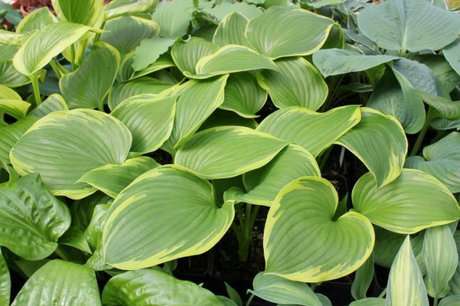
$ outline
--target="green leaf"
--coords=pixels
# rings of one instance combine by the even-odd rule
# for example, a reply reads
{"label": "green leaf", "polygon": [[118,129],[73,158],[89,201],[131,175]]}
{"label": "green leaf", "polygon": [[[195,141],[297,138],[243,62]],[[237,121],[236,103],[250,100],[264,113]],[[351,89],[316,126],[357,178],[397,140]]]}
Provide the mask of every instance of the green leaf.
{"label": "green leaf", "polygon": [[460,76],[451,66],[444,56],[440,55],[428,54],[423,54],[425,55],[414,56],[413,59],[428,66],[436,78],[442,86],[448,93],[452,91],[457,85],[460,81]]}
{"label": "green leaf", "polygon": [[437,90],[436,79],[432,71],[426,65],[410,60],[402,58],[393,63],[392,68],[398,81],[401,83],[401,77],[404,77],[412,86],[416,90],[428,93],[432,95],[437,95]]}
{"label": "green leaf", "polygon": [[[273,59],[284,57],[309,55],[320,49],[325,42],[333,24],[334,26],[334,21],[330,19],[302,9],[295,9],[276,7],[271,7],[261,15],[253,19],[248,23],[245,34],[250,45],[259,53]],[[280,25],[289,23],[290,27],[284,27]]]}
{"label": "green leaf", "polygon": [[453,295],[455,296],[450,296],[443,298],[439,304],[439,306],[452,306],[459,305],[460,301],[460,295]]}
{"label": "green leaf", "polygon": [[2,61],[4,62],[0,62],[0,85],[4,85],[10,87],[17,87],[22,86],[29,83],[30,79],[22,74],[18,71],[16,69],[11,61]]}
{"label": "green leaf", "polygon": [[238,306],[243,306],[243,303],[240,296],[237,291],[233,288],[226,282],[224,282],[228,295],[233,302]]}
{"label": "green leaf", "polygon": [[0,45],[16,46],[19,47],[21,46],[29,39],[30,35],[31,35],[35,33],[29,33],[25,34],[17,33],[0,29]]}
{"label": "green leaf", "polygon": [[215,5],[213,8],[205,8],[201,10],[215,17],[218,22],[222,21],[225,17],[234,12],[238,13],[247,19],[250,20],[262,14],[262,11],[257,6],[249,4],[245,2],[237,2],[233,3],[226,2]]}
{"label": "green leaf", "polygon": [[128,129],[117,119],[104,113],[92,110],[80,109],[76,110],[55,112],[39,120],[26,132],[12,149],[10,153],[10,159],[16,171],[22,175],[29,173],[39,173],[44,181],[55,195],[62,195],[74,199],[79,199],[94,193],[95,189],[85,183],[75,183],[87,172],[107,164],[119,164],[124,162],[131,146],[132,137]]}
{"label": "green leaf", "polygon": [[323,178],[313,177],[303,177],[293,181],[284,187],[277,196],[269,211],[264,234],[264,251],[266,263],[266,273],[280,276],[294,281],[311,282],[321,282],[339,278],[349,274],[358,269],[367,259],[371,255],[374,244],[374,231],[368,219],[359,213],[351,211],[343,215],[336,221],[332,221],[338,202],[338,196],[332,184]]}
{"label": "green leaf", "polygon": [[19,49],[19,47],[18,46],[2,44],[0,41],[0,61],[8,61],[12,60]]}
{"label": "green leaf", "polygon": [[66,103],[62,97],[58,94],[52,94],[38,106],[36,108],[29,112],[29,116],[34,116],[40,118],[44,117],[49,114],[56,111],[68,110],[67,104]]}
{"label": "green leaf", "polygon": [[390,306],[411,305],[429,306],[429,303],[425,286],[422,275],[419,269],[414,255],[412,249],[409,236],[407,236],[398,253],[392,265],[390,272],[387,289],[386,305]]}
{"label": "green leaf", "polygon": [[436,109],[436,110],[442,118],[445,118],[451,120],[456,120],[460,119],[460,101],[452,101],[446,98],[435,96],[418,90],[418,93],[424,102]]}
{"label": "green leaf", "polygon": [[173,128],[177,97],[161,98],[151,98],[143,96],[134,97],[124,101],[115,108],[111,114],[125,124],[131,132],[133,139],[133,144],[130,151],[136,154],[143,154],[156,151],[170,136]]}
{"label": "green leaf", "polygon": [[0,100],[22,100],[21,96],[15,91],[12,89],[6,86],[2,85],[0,85]]}
{"label": "green leaf", "polygon": [[460,295],[460,265],[458,265],[456,271],[454,275],[449,282],[449,285],[451,289],[449,295]]}
{"label": "green leaf", "polygon": [[304,283],[291,281],[275,275],[264,274],[264,272],[260,272],[256,276],[253,281],[254,290],[249,290],[249,292],[262,299],[274,303],[313,306],[321,306],[323,305],[308,285]]}
{"label": "green leaf", "polygon": [[10,275],[9,271],[8,266],[2,254],[1,247],[0,250],[0,304],[3,305],[10,305],[11,283]]}
{"label": "green leaf", "polygon": [[32,36],[23,44],[14,57],[13,62],[16,69],[24,75],[31,76],[47,65],[52,59],[78,40],[91,29],[89,27],[68,22],[63,22],[59,23],[53,23],[43,28]]}
{"label": "green leaf", "polygon": [[192,0],[176,0],[174,1],[163,1],[159,3],[155,11],[152,15],[152,19],[159,24],[161,30],[159,35],[163,37],[167,37],[176,38],[181,37],[187,34],[189,26],[193,16],[194,4]]}
{"label": "green leaf", "polygon": [[160,80],[149,77],[143,77],[128,82],[115,85],[110,92],[108,98],[108,104],[109,108],[113,111],[116,107],[129,98],[135,98],[135,96],[143,95],[146,99],[148,97],[144,94],[149,94],[150,99],[154,94],[158,94],[164,90],[172,87],[172,85],[166,83]]}
{"label": "green leaf", "polygon": [[195,172],[203,178],[214,179],[230,178],[250,171],[262,167],[268,163],[287,145],[284,141],[278,139],[268,134],[243,127],[216,127],[198,133],[192,137],[183,145],[178,149],[175,159],[175,163],[188,168]]}
{"label": "green leaf", "polygon": [[110,208],[110,204],[100,204],[95,206],[90,222],[84,233],[85,237],[89,244],[93,252],[92,256],[88,259],[85,265],[91,268],[96,271],[101,271],[111,269],[110,266],[105,264],[103,260],[103,247],[102,243],[103,229],[105,225],[106,219],[107,214]]}
{"label": "green leaf", "polygon": [[104,305],[122,306],[127,305],[189,305],[212,306],[221,306],[223,305],[216,296],[209,291],[191,282],[179,280],[158,269],[144,269],[146,270],[131,271],[120,274],[110,279],[104,289],[102,297]]}
{"label": "green leaf", "polygon": [[197,131],[200,126],[224,101],[224,90],[228,76],[225,75],[220,77],[206,80],[191,80],[179,86],[177,90],[179,97],[176,104],[176,111],[173,130],[171,136],[165,144],[163,148],[169,152],[173,152],[179,148],[183,143]]}
{"label": "green leaf", "polygon": [[366,55],[348,50],[338,49],[326,49],[322,50],[319,50],[313,54],[313,62],[320,71],[323,76],[325,77],[363,71],[367,70],[392,61],[398,59],[398,57],[387,55]]}
{"label": "green leaf", "polygon": [[122,60],[118,71],[117,80],[119,83],[125,82],[145,76],[157,71],[174,66],[172,59],[169,54],[165,54],[160,56],[155,62],[149,65],[145,68],[139,71],[135,71],[133,67],[132,67],[134,60],[135,51],[125,55]]}
{"label": "green leaf", "polygon": [[435,143],[425,147],[423,150],[423,157],[418,156],[414,156],[407,159],[405,167],[421,170],[433,176],[439,180],[454,193],[460,192],[460,175],[457,170],[460,165],[460,159],[458,156],[458,151],[460,148],[460,133],[456,132],[453,132]]}
{"label": "green leaf", "polygon": [[457,38],[460,32],[460,20],[456,14],[434,6],[427,1],[413,0],[397,0],[384,2],[378,5],[371,5],[367,7],[358,14],[358,25],[360,30],[380,47],[389,50],[398,50],[416,52],[426,49],[433,50],[438,50],[449,44]]}
{"label": "green leaf", "polygon": [[407,169],[403,169],[401,175],[396,179],[390,183],[377,189],[377,184],[370,172],[360,178],[353,189],[352,196],[354,206],[357,211],[367,217],[374,224],[394,232],[404,234],[411,234],[416,233],[426,228],[452,223],[460,218],[460,209],[455,199],[450,191],[439,181],[430,175],[418,170]]}
{"label": "green leaf", "polygon": [[120,56],[118,50],[106,43],[98,42],[92,48],[87,57],[83,62],[80,68],[73,72],[65,75],[61,79],[59,85],[65,100],[70,108],[96,108],[103,110],[104,101],[115,80],[116,75],[120,64]]}
{"label": "green leaf", "polygon": [[197,37],[193,37],[186,41],[179,41],[172,47],[171,55],[174,61],[177,66],[185,76],[191,76],[196,75],[195,67],[199,60],[204,57],[212,54],[218,51],[219,47],[213,43],[209,42],[202,38]]}
{"label": "green leaf", "polygon": [[149,10],[154,4],[159,3],[153,0],[140,0],[138,1],[127,1],[125,5],[121,3],[121,5],[106,6],[105,15],[105,19],[111,19],[119,16],[126,15],[133,15],[145,12]]}
{"label": "green leaf", "polygon": [[351,294],[355,300],[365,299],[368,290],[372,282],[374,275],[374,257],[372,253],[371,255],[363,265],[356,271],[354,280],[351,287]]}
{"label": "green leaf", "polygon": [[385,306],[385,302],[386,302],[384,298],[368,298],[364,299],[352,302],[349,306]]}
{"label": "green leaf", "polygon": [[92,170],[88,172],[79,179],[79,182],[83,182],[87,183],[110,196],[114,198],[135,179],[142,174],[159,166],[156,161],[149,157],[143,156],[130,159],[119,165],[115,164],[106,165]]}
{"label": "green leaf", "polygon": [[71,226],[63,235],[59,240],[59,244],[69,246],[82,251],[86,253],[91,254],[91,250],[85,237],[83,232],[79,229]]}
{"label": "green leaf", "polygon": [[140,45],[142,40],[150,38],[159,34],[160,28],[158,24],[150,20],[132,16],[121,16],[107,21],[103,29],[105,31],[101,36],[101,40],[106,42],[118,49],[122,57],[123,56],[133,51]]}
{"label": "green leaf", "polygon": [[234,12],[227,15],[219,24],[214,34],[213,39],[213,43],[219,46],[232,45],[236,45],[249,46],[245,33],[246,27],[248,23],[248,19],[244,17],[244,16],[237,12]]}
{"label": "green leaf", "polygon": [[240,116],[234,112],[217,109],[217,110],[212,113],[200,127],[198,131],[206,130],[213,127],[224,126],[242,126],[254,129],[257,127],[257,123],[254,119],[244,118]]}
{"label": "green leaf", "polygon": [[459,76],[460,74],[460,40],[458,37],[456,40],[445,48],[443,49],[443,53],[446,59],[454,70],[456,71]]}
{"label": "green leaf", "polygon": [[255,114],[264,106],[267,99],[267,92],[260,88],[254,75],[250,73],[240,73],[231,75],[230,75],[225,88],[225,96],[223,104],[220,107],[221,109],[233,111],[239,115],[246,118],[254,118],[259,116]]}
{"label": "green leaf", "polygon": [[35,30],[39,30],[50,24],[57,22],[57,18],[52,14],[48,7],[42,7],[31,12],[21,20],[21,22],[17,25],[16,30],[17,33],[24,33],[31,32]]}
{"label": "green leaf", "polygon": [[[139,177],[119,194],[110,208],[103,234],[105,262],[119,269],[132,270],[153,266],[179,258],[201,254],[209,250],[219,241],[229,228],[234,218],[233,201],[227,201],[221,208],[214,202],[213,185],[184,168],[176,166],[164,166],[145,173]],[[164,231],[166,225],[168,230]]]}
{"label": "green leaf", "polygon": [[37,118],[32,116],[28,116],[10,125],[4,127],[0,127],[0,161],[6,164],[10,164],[9,156],[11,149],[17,142],[21,137],[37,120]]}
{"label": "green leaf", "polygon": [[447,225],[426,229],[423,247],[423,253],[427,274],[425,280],[425,282],[428,294],[434,298],[441,298],[447,295],[450,290],[448,283],[454,274],[458,264],[458,255],[456,245],[451,228]]}
{"label": "green leaf", "polygon": [[361,113],[361,121],[337,141],[336,143],[343,146],[349,150],[363,162],[373,175],[377,181],[377,186],[380,187],[387,185],[399,176],[403,167],[408,148],[408,142],[401,124],[392,116],[385,115],[377,111],[370,108],[362,108]]}
{"label": "green leaf", "polygon": [[12,305],[13,306],[32,305],[39,301],[39,305],[52,305],[52,304],[73,306],[88,305],[100,306],[101,304],[99,291],[95,273],[89,268],[69,262],[60,260],[52,260],[46,264],[33,274],[18,294]]}
{"label": "green leaf", "polygon": [[17,119],[20,119],[26,116],[28,110],[30,106],[30,103],[25,102],[21,100],[5,99],[1,99],[0,97],[0,111],[5,113]]}
{"label": "green leaf", "polygon": [[133,69],[137,71],[142,70],[146,68],[150,65],[156,62],[161,55],[167,52],[177,39],[173,38],[164,38],[159,36],[155,36],[148,39],[144,39],[136,49],[132,65]]}
{"label": "green leaf", "polygon": [[201,58],[197,63],[195,68],[197,74],[192,77],[201,79],[224,74],[261,69],[278,70],[278,68],[273,61],[244,46],[228,45],[221,48],[216,52]]}
{"label": "green leaf", "polygon": [[276,111],[270,115],[258,126],[257,130],[270,134],[276,137],[292,143],[300,145],[314,155],[315,157],[337,140],[357,124],[361,119],[361,112],[358,106],[351,105],[342,107],[335,108],[325,113],[319,113],[300,107],[292,107]]}
{"label": "green leaf", "polygon": [[13,182],[0,185],[0,233],[0,245],[5,246],[17,255],[29,260],[37,260],[45,258],[56,250],[58,238],[69,228],[71,219],[69,211],[66,205],[54,197],[49,190],[43,183],[38,175],[28,175]]}
{"label": "green leaf", "polygon": [[244,185],[247,192],[238,191],[242,194],[235,194],[235,200],[242,202],[260,205],[270,206],[282,188],[290,182],[303,176],[321,176],[321,172],[313,155],[302,147],[294,144],[291,144],[286,147],[271,161],[263,167],[244,174],[243,177]]}
{"label": "green leaf", "polygon": [[289,58],[276,61],[279,71],[268,71],[270,70],[261,71],[258,75],[259,85],[267,91],[276,107],[280,108],[284,108],[292,106],[301,106],[309,109],[315,111],[320,108],[325,101],[328,95],[328,87],[320,74],[316,68],[306,60],[302,58]]}
{"label": "green leaf", "polygon": [[52,0],[52,5],[58,16],[61,21],[71,22],[74,23],[81,24],[97,28],[101,26],[104,16],[104,0],[84,0],[80,1],[66,0]]}

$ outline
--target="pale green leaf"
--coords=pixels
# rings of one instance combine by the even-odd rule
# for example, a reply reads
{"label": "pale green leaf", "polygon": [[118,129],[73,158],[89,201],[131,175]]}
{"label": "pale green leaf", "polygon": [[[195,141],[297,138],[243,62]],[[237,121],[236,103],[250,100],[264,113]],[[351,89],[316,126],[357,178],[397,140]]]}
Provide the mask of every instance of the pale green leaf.
{"label": "pale green leaf", "polygon": [[26,76],[25,76],[18,71],[16,69],[11,61],[2,61],[4,62],[0,62],[0,85],[4,85],[10,87],[17,87],[22,86],[29,83],[30,79]]}
{"label": "pale green leaf", "polygon": [[59,260],[52,260],[35,272],[22,288],[13,302],[12,306],[21,306],[26,305],[45,306],[54,305],[79,306],[83,305],[102,306],[95,272],[89,268],[70,262]]}
{"label": "pale green leaf", "polygon": [[25,102],[21,100],[5,99],[1,99],[0,97],[0,111],[5,113],[17,119],[20,119],[26,116],[28,110],[30,106],[30,103]]}
{"label": "pale green leaf", "polygon": [[363,265],[356,271],[355,276],[351,288],[351,294],[355,300],[365,299],[368,290],[373,280],[374,276],[374,257],[371,253],[371,255]]}
{"label": "pale green leaf", "polygon": [[262,167],[268,163],[287,145],[287,143],[268,134],[243,127],[216,127],[198,133],[192,137],[183,145],[178,149],[175,159],[175,163],[188,168],[195,172],[203,178],[214,179],[230,178],[250,171]]}
{"label": "pale green leaf", "polygon": [[92,27],[99,28],[103,22],[104,6],[104,0],[81,0],[77,1],[71,0],[52,0],[52,5],[58,16],[61,21],[69,22],[86,25]]}
{"label": "pale green leaf", "polygon": [[237,2],[233,3],[226,2],[215,5],[213,8],[204,8],[203,11],[215,17],[218,22],[222,21],[225,17],[234,12],[238,13],[247,19],[250,20],[262,14],[262,10],[257,7],[257,6],[249,4],[245,2]]}
{"label": "pale green leaf", "polygon": [[92,48],[87,57],[83,62],[80,68],[73,72],[65,75],[61,78],[59,85],[64,98],[67,104],[70,109],[79,108],[86,108],[103,110],[104,101],[115,80],[116,75],[120,64],[120,57],[119,52],[115,48],[108,44],[103,42],[98,42]]}
{"label": "pale green leaf", "polygon": [[354,206],[356,210],[367,217],[374,224],[394,232],[404,234],[411,234],[416,233],[426,228],[452,223],[460,218],[460,209],[455,199],[450,191],[438,180],[430,175],[418,170],[407,169],[403,169],[401,175],[390,183],[377,189],[377,184],[370,172],[360,178],[353,189],[352,196]]}
{"label": "pale green leaf", "polygon": [[152,19],[159,24],[160,28],[160,36],[165,37],[176,38],[184,36],[188,31],[193,15],[194,4],[192,0],[177,0],[173,1],[163,1],[159,3],[155,11],[152,15]]}
{"label": "pale green leaf", "polygon": [[445,48],[443,49],[443,53],[446,59],[454,70],[456,71],[459,76],[460,74],[460,40],[458,37],[455,41]]}
{"label": "pale green leaf", "polygon": [[413,56],[412,58],[424,64],[429,67],[436,78],[445,90],[449,93],[460,83],[460,76],[451,66],[444,56],[440,55],[428,54]]}
{"label": "pale green leaf", "polygon": [[148,39],[144,39],[136,49],[134,54],[132,66],[135,71],[139,71],[145,69],[149,66],[156,62],[162,54],[166,53],[176,40],[175,38],[164,38],[159,36],[155,36]]}
{"label": "pale green leaf", "polygon": [[229,228],[234,218],[233,202],[227,202],[221,207],[217,206],[214,200],[213,188],[211,184],[184,168],[176,166],[164,166],[145,173],[139,177],[119,194],[110,208],[103,234],[105,263],[115,267],[126,270],[133,270],[153,266],[179,258],[201,254],[209,250],[219,241]]}
{"label": "pale green leaf", "polygon": [[217,110],[212,113],[201,125],[198,131],[205,130],[209,128],[221,126],[242,126],[247,127],[253,129],[257,129],[257,123],[254,119],[248,118],[244,118],[240,116],[234,112],[217,109]]}
{"label": "pale green leaf", "polygon": [[177,66],[185,76],[191,76],[196,74],[195,67],[199,60],[204,57],[213,54],[219,50],[219,46],[205,40],[205,39],[197,37],[193,37],[186,41],[179,41],[172,47],[171,55],[174,61]]}
{"label": "pale green leaf", "polygon": [[213,39],[213,43],[220,46],[231,45],[238,45],[249,46],[245,33],[246,27],[248,23],[248,19],[244,17],[244,16],[237,12],[234,12],[227,15],[219,24],[214,34]]}
{"label": "pale green leaf", "polygon": [[361,112],[358,106],[347,106],[335,108],[325,113],[319,113],[300,107],[293,107],[279,110],[273,113],[269,116],[258,126],[257,130],[267,133],[289,142],[300,145],[314,155],[315,157],[345,134],[345,133],[358,124],[361,119]]}
{"label": "pale green leaf", "polygon": [[39,175],[34,174],[23,177],[14,182],[0,185],[0,233],[0,245],[5,246],[17,255],[29,260],[37,260],[42,259],[52,254],[58,246],[57,242],[59,237],[67,230],[70,225],[71,220],[69,211],[66,205],[54,197],[49,190],[41,180]]}
{"label": "pale green leaf", "polygon": [[428,93],[432,95],[437,95],[437,90],[436,79],[432,71],[427,66],[416,61],[401,58],[393,63],[392,68],[398,81],[401,83],[400,77],[404,77],[416,90]]}
{"label": "pale green leaf", "polygon": [[[295,9],[276,7],[271,7],[261,15],[253,19],[248,23],[245,36],[246,36],[250,45],[259,53],[273,59],[284,57],[297,56],[305,56],[311,54],[320,49],[325,42],[335,21],[302,9]],[[281,26],[289,23],[289,27]]]}
{"label": "pale green leaf", "polygon": [[15,91],[12,89],[6,86],[2,85],[0,85],[0,100],[22,100],[21,96]]}
{"label": "pale green leaf", "polygon": [[358,25],[363,34],[375,42],[379,47],[390,50],[398,50],[416,52],[426,49],[434,50],[438,50],[449,44],[457,38],[460,33],[460,20],[456,14],[434,6],[427,1],[415,0],[395,0],[382,2],[381,4],[368,6],[358,14]]}
{"label": "pale green leaf", "polygon": [[349,306],[385,306],[385,299],[383,298],[367,298],[365,299],[364,299],[352,302]]}
{"label": "pale green leaf", "polygon": [[31,12],[21,20],[21,22],[17,25],[16,30],[17,33],[25,33],[30,32],[35,30],[39,30],[48,25],[57,22],[56,18],[50,11],[48,7],[42,7]]}
{"label": "pale green leaf", "polygon": [[8,31],[1,29],[0,30],[0,44],[3,45],[15,46],[19,47],[23,45],[29,38],[32,33],[23,34],[15,32]]}
{"label": "pale green leaf", "polygon": [[460,265],[458,265],[455,273],[449,282],[449,285],[451,289],[449,295],[460,295]]}
{"label": "pale green leaf", "polygon": [[117,76],[117,81],[121,83],[125,82],[142,77],[157,71],[174,66],[175,65],[170,55],[166,54],[161,55],[156,61],[145,68],[139,71],[135,71],[132,65],[133,65],[134,59],[135,51],[125,55],[121,61]]}
{"label": "pale green leaf", "polygon": [[276,107],[280,108],[284,108],[292,106],[301,106],[314,111],[320,108],[325,101],[328,95],[328,86],[316,68],[306,60],[302,58],[289,58],[275,61],[280,71],[268,71],[270,70],[261,71],[258,75],[259,84],[267,91]]}
{"label": "pale green leaf", "polygon": [[80,177],[89,171],[107,164],[119,164],[125,161],[131,146],[132,137],[128,129],[117,119],[104,113],[92,110],[78,109],[78,110],[54,112],[36,122],[20,139],[10,152],[10,159],[17,172],[23,175],[30,173],[39,173],[44,181],[54,194],[66,196],[75,199],[79,199],[94,193],[95,189],[89,185],[81,183],[76,183]]}
{"label": "pale green leaf", "polygon": [[456,120],[460,119],[460,101],[452,101],[449,99],[443,97],[435,96],[421,91],[417,91],[423,101],[435,109],[439,114],[443,118],[451,120]]}
{"label": "pale green leaf", "polygon": [[293,181],[284,187],[277,196],[268,213],[264,234],[264,251],[266,263],[266,273],[280,276],[294,281],[311,282],[321,282],[339,278],[349,274],[358,269],[367,259],[371,255],[375,239],[372,225],[367,218],[356,212],[351,211],[345,214],[335,221],[332,220],[338,203],[338,196],[336,190],[330,182],[322,178],[314,177],[303,177]]}
{"label": "pale green leaf", "polygon": [[11,45],[7,45],[0,42],[0,61],[8,61],[12,60],[19,49],[19,47],[17,46]]}
{"label": "pale green leaf", "polygon": [[439,304],[439,306],[455,306],[460,304],[460,295],[453,295],[455,296],[450,296],[443,298]]}
{"label": "pale green leaf", "polygon": [[103,248],[102,241],[103,229],[105,225],[106,219],[107,214],[110,208],[110,204],[100,204],[95,207],[90,222],[85,230],[84,234],[90,246],[93,251],[92,255],[86,262],[85,266],[89,267],[96,271],[101,271],[111,269],[109,265],[105,264],[103,260]]}
{"label": "pale green leaf", "polygon": [[398,253],[392,265],[390,272],[387,289],[386,306],[416,305],[425,306],[429,306],[429,303],[425,286],[422,275],[418,267],[411,245],[409,236],[407,236]]}
{"label": "pale green leaf", "polygon": [[118,306],[131,305],[182,305],[217,306],[224,306],[217,297],[209,291],[191,282],[179,280],[158,269],[147,269],[135,271],[125,272],[110,279],[104,289],[102,297],[104,305]]}
{"label": "pale green leaf", "polygon": [[8,126],[0,127],[0,161],[6,164],[10,164],[9,155],[11,149],[17,142],[21,137],[38,119],[32,116],[28,116]]}
{"label": "pale green leaf", "polygon": [[36,108],[29,112],[29,116],[33,116],[41,118],[55,111],[68,110],[67,104],[66,103],[62,97],[58,94],[52,94],[38,106]]}
{"label": "pale green leaf", "polygon": [[343,146],[349,150],[363,162],[373,175],[377,181],[378,188],[384,186],[391,182],[399,176],[403,167],[408,148],[408,142],[401,124],[392,116],[385,115],[377,111],[370,108],[361,108],[361,121],[337,141],[336,143]]}
{"label": "pale green leaf", "polygon": [[105,12],[105,19],[111,19],[119,16],[126,15],[133,15],[145,12],[149,10],[153,5],[157,3],[156,1],[152,0],[137,0],[135,1],[130,1],[123,5],[119,5],[107,6]]}

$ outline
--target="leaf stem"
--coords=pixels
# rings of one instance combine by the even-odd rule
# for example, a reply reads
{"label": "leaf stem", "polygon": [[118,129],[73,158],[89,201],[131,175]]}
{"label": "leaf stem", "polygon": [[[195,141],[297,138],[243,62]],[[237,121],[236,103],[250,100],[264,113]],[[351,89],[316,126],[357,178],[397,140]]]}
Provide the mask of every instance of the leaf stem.
{"label": "leaf stem", "polygon": [[434,300],[433,306],[437,306],[438,304],[438,297],[435,297]]}
{"label": "leaf stem", "polygon": [[253,294],[252,293],[246,304],[246,306],[249,306],[254,298],[256,296]]}
{"label": "leaf stem", "polygon": [[413,156],[417,155],[423,142],[425,136],[430,126],[431,122],[433,118],[433,110],[430,106],[428,112],[428,113],[423,127],[418,136],[415,143],[413,148],[409,156]]}
{"label": "leaf stem", "polygon": [[39,72],[36,73],[31,76],[30,77],[30,81],[31,79],[33,90],[34,96],[36,103],[37,106],[41,104],[42,100],[41,99],[39,83]]}
{"label": "leaf stem", "polygon": [[379,294],[378,298],[382,298],[386,295],[387,291],[387,288],[386,288]]}
{"label": "leaf stem", "polygon": [[76,62],[75,64],[76,57],[75,52],[76,54],[75,50],[75,46],[73,43],[70,47],[71,57],[71,61],[72,71],[75,71],[76,69]]}

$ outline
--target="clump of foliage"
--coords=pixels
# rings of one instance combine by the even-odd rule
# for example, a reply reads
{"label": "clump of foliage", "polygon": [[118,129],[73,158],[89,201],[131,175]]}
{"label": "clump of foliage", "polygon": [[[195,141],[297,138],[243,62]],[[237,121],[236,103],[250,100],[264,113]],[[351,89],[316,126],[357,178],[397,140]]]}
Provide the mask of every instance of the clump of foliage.
{"label": "clump of foliage", "polygon": [[[458,1],[388,0],[378,4],[351,0],[294,1],[250,0],[241,2],[177,0],[158,2],[151,0],[117,0],[105,5],[103,0],[52,0],[55,15],[46,7],[33,11],[21,20],[13,8],[2,3],[0,16],[15,24],[14,31],[0,30],[0,270],[0,305],[61,305],[241,305],[263,300],[276,304],[332,305],[327,296],[314,291],[328,281],[344,278],[351,283],[352,305],[436,305],[460,305],[459,230],[460,208],[455,197],[460,191],[460,21]],[[175,277],[178,261],[212,251],[224,237],[236,240],[238,262],[250,260],[256,220],[263,220],[263,250],[265,267],[256,273],[247,297],[241,296],[227,283],[228,296],[217,295],[195,283]],[[342,187],[332,177],[346,168],[355,174],[346,176]],[[22,288],[12,284],[10,274],[26,279]]]}

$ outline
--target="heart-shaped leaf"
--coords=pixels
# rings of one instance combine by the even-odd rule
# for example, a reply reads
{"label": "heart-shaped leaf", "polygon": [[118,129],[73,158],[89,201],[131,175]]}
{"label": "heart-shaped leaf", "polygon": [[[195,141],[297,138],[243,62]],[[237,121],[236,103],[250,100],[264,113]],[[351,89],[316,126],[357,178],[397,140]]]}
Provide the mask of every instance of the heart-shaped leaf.
{"label": "heart-shaped leaf", "polygon": [[372,252],[375,237],[372,225],[367,218],[356,212],[348,212],[335,221],[332,220],[338,203],[338,196],[332,184],[324,179],[316,177],[303,177],[291,182],[282,189],[273,203],[268,214],[264,235],[264,251],[266,263],[266,273],[280,276],[294,281],[311,282],[321,282],[342,277],[355,271],[365,262]]}

